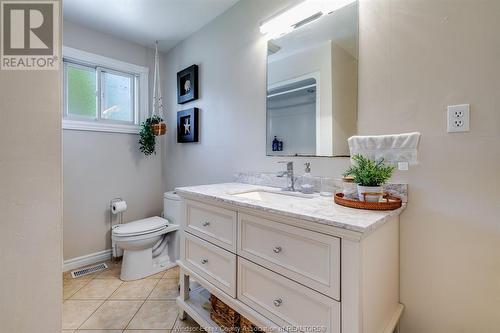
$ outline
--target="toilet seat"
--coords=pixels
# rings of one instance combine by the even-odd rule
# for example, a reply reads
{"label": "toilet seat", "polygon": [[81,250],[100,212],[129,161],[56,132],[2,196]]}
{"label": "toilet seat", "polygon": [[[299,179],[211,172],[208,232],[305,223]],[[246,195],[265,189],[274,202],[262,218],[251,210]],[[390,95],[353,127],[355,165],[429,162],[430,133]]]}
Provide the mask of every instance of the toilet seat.
{"label": "toilet seat", "polygon": [[121,224],[114,226],[112,232],[113,236],[122,237],[127,237],[144,235],[154,233],[160,231],[164,229],[169,225],[169,221],[163,218],[159,217],[152,217],[150,218],[143,219],[132,222]]}

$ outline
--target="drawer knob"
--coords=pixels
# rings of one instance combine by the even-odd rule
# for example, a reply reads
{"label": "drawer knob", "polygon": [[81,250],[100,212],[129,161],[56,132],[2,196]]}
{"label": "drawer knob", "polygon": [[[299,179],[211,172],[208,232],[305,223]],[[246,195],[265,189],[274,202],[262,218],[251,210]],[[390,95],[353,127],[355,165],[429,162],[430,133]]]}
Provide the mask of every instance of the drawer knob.
{"label": "drawer knob", "polygon": [[208,259],[204,258],[202,258],[201,261],[202,264],[204,264],[208,263]]}
{"label": "drawer knob", "polygon": [[273,301],[273,304],[277,307],[281,306],[283,302],[284,301],[280,298],[276,299]]}
{"label": "drawer knob", "polygon": [[210,225],[210,222],[208,221],[206,221],[201,224],[205,227],[206,227]]}
{"label": "drawer knob", "polygon": [[280,253],[282,250],[283,249],[279,246],[275,247],[274,247],[273,251],[276,253]]}

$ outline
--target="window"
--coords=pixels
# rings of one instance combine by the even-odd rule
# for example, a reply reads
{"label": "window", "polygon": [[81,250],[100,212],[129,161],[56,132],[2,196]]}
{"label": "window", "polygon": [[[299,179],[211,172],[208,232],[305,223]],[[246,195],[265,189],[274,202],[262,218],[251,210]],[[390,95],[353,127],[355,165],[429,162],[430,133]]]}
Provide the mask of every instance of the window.
{"label": "window", "polygon": [[74,49],[64,48],[64,108],[63,129],[70,129],[132,133],[138,133],[138,125],[143,119],[147,109],[147,68],[125,63]]}
{"label": "window", "polygon": [[135,95],[134,86],[136,85],[134,76],[116,72],[101,71],[101,89],[102,93],[101,106],[101,119],[131,122],[135,122]]}
{"label": "window", "polygon": [[66,95],[66,114],[78,117],[90,118],[95,119],[97,115],[96,92],[97,92],[96,73],[95,69],[70,63],[65,63]]}

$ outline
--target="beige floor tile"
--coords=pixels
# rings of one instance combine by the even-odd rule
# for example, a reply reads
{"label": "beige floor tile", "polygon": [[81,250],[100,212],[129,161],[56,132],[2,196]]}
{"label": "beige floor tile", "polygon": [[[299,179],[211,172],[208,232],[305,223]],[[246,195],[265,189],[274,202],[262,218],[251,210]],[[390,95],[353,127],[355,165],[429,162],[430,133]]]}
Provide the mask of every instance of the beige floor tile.
{"label": "beige floor tile", "polygon": [[150,301],[146,301],[127,327],[127,329],[172,329],[175,323],[178,313],[177,307],[175,301]]}
{"label": "beige floor tile", "polygon": [[178,281],[174,279],[161,279],[158,283],[153,290],[149,296],[149,299],[156,299],[160,300],[175,299],[178,295],[179,297]]}
{"label": "beige floor tile", "polygon": [[76,329],[91,316],[104,301],[96,300],[68,300],[63,303],[63,315],[62,328],[66,330],[70,329]]}
{"label": "beige floor tile", "polygon": [[163,277],[165,279],[179,279],[179,271],[180,271],[178,266],[168,269]]}
{"label": "beige floor tile", "polygon": [[121,333],[124,331],[120,330],[76,330],[75,333],[109,333]]}
{"label": "beige floor tile", "polygon": [[62,330],[61,333],[73,333],[76,331],[72,330]]}
{"label": "beige floor tile", "polygon": [[113,294],[113,293],[122,283],[122,281],[118,279],[93,279],[86,285],[73,295],[70,299],[106,299]]}
{"label": "beige floor tile", "polygon": [[199,325],[191,318],[187,315],[185,320],[180,320],[180,318],[177,318],[176,322],[172,331],[173,333],[178,332],[178,333],[189,332],[201,332],[203,331]]}
{"label": "beige floor tile", "polygon": [[124,301],[108,300],[79,328],[84,329],[108,329],[106,330],[115,329],[124,329],[136,313],[143,303],[142,301]]}
{"label": "beige floor tile", "polygon": [[159,279],[163,278],[163,277],[165,273],[165,271],[162,271],[160,272],[150,276],[146,277],[146,279]]}
{"label": "beige floor tile", "polygon": [[84,286],[89,283],[90,280],[84,279],[63,279],[63,299],[67,299],[74,295],[74,294]]}
{"label": "beige floor tile", "polygon": [[126,330],[122,332],[125,333],[170,333],[174,331],[170,330]]}
{"label": "beige floor tile", "polygon": [[105,270],[97,274],[95,278],[97,279],[116,278],[120,279],[121,269],[121,261],[119,262],[111,262],[109,261],[105,263],[108,265],[108,269]]}
{"label": "beige floor tile", "polygon": [[157,283],[162,280],[146,279],[136,281],[124,282],[113,294],[109,299],[136,300],[145,300],[151,292]]}

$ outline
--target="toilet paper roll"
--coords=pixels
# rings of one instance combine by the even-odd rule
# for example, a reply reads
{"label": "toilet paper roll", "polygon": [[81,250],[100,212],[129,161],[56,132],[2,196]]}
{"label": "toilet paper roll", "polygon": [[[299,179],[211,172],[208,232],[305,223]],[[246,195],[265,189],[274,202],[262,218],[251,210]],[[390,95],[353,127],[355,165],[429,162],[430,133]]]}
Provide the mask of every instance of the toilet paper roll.
{"label": "toilet paper roll", "polygon": [[117,201],[113,203],[111,209],[113,214],[117,214],[126,211],[127,207],[127,205],[126,201]]}

